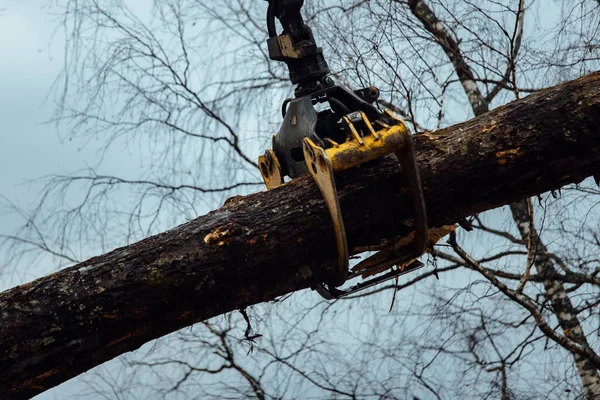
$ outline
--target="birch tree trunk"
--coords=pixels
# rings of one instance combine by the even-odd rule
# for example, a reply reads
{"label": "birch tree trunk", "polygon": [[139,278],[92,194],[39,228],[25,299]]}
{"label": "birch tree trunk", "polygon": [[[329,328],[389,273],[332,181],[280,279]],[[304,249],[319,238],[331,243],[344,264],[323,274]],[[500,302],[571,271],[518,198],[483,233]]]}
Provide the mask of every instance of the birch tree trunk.
{"label": "birch tree trunk", "polygon": [[[528,206],[528,200],[523,199],[510,204],[512,214],[522,239],[529,247],[528,252],[534,255],[533,259],[537,273],[548,278],[544,280],[545,296],[549,301],[561,327],[568,336],[575,342],[591,351],[590,347],[574,307],[563,284],[559,281],[549,278],[556,270],[555,263],[549,255],[546,247],[533,224],[532,208]],[[451,35],[424,0],[409,0],[409,5],[413,13],[421,22],[426,30],[434,36],[450,60],[460,81],[474,113],[478,116],[488,112],[491,100],[499,91],[499,86],[491,91],[487,98],[483,96],[476,83],[474,73],[461,53],[458,42]],[[597,365],[595,368],[589,360],[577,353],[572,353],[585,392],[588,399],[600,399],[600,376]],[[506,70],[505,81],[509,78],[514,71],[517,54],[519,50],[522,33],[525,8],[524,1],[520,0],[516,26],[516,37]],[[526,265],[525,276],[529,273],[530,265]]]}

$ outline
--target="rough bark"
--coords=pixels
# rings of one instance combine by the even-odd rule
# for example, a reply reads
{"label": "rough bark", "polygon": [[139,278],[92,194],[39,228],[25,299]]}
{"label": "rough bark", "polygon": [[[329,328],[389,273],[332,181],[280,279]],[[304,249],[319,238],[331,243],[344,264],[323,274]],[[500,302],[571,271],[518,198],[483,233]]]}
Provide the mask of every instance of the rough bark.
{"label": "rough bark", "polygon": [[[25,398],[41,392],[118,355],[135,349],[148,341],[199,321],[326,281],[336,266],[336,248],[329,216],[316,186],[309,176],[303,176],[275,190],[230,199],[219,209],[166,232],[111,252],[0,294],[0,392],[15,398]],[[594,73],[509,104],[477,118],[442,130],[417,136],[415,141],[431,227],[455,223],[460,218],[574,182],[578,182],[600,170],[600,73]],[[405,182],[394,159],[390,157],[336,176],[350,247],[376,244],[383,239],[410,232],[411,203]]]}

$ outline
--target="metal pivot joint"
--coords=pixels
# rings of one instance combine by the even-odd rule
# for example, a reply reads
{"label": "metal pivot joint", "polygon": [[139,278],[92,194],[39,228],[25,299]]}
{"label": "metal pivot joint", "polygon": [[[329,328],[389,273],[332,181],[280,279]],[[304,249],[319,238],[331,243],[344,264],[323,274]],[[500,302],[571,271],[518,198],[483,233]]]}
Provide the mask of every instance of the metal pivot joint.
{"label": "metal pivot joint", "polygon": [[[300,11],[305,0],[270,0],[267,13],[267,23],[269,38],[267,42],[269,57],[273,60],[285,62],[288,67],[290,79],[294,85],[298,85],[296,89],[296,95],[300,96],[307,93],[323,84],[327,85],[326,78],[330,71],[322,53],[322,49],[316,45],[312,32],[303,19]],[[279,20],[283,28],[283,32],[278,35],[276,31],[275,17]]]}
{"label": "metal pivot joint", "polygon": [[[284,120],[279,131],[273,137],[272,149],[259,158],[260,170],[268,190],[283,185],[285,176],[295,178],[309,171],[319,188],[331,216],[338,254],[337,273],[331,281],[317,286],[315,290],[325,298],[330,299],[347,295],[418,268],[421,264],[415,260],[427,250],[427,220],[422,188],[411,135],[403,122],[388,110],[381,112],[372,104],[379,97],[379,90],[374,87],[351,91],[334,83],[328,76],[329,71],[321,50],[316,45],[312,33],[302,19],[300,11],[304,0],[269,0],[267,20],[269,29],[269,54],[272,59],[287,62],[292,83],[297,84],[295,98],[286,100],[283,107]],[[349,257],[353,252],[349,249],[334,174],[393,153],[397,156],[410,188],[414,215],[414,235],[410,241],[399,239],[381,247],[379,252],[359,263],[349,271]],[[335,289],[349,280],[360,276],[366,280],[346,290]],[[275,18],[279,19],[284,32],[278,36],[275,31]],[[317,112],[314,106],[323,102],[329,107]]]}

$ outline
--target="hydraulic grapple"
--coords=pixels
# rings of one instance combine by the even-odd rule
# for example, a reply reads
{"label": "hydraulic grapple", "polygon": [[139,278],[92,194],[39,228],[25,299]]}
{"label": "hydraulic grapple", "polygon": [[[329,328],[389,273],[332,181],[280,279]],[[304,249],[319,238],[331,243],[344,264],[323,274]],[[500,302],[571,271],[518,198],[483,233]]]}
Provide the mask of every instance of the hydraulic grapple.
{"label": "hydraulic grapple", "polygon": [[[300,12],[304,0],[269,0],[267,23],[269,35],[268,44],[270,58],[287,64],[292,83],[296,85],[295,98],[286,100],[282,106],[283,122],[279,131],[273,137],[272,150],[268,150],[258,159],[261,173],[268,189],[273,189],[283,184],[285,176],[295,178],[307,172],[311,174],[320,189],[332,219],[338,254],[338,272],[336,278],[315,288],[324,297],[329,299],[347,295],[423,266],[416,259],[427,250],[427,220],[421,184],[411,135],[403,121],[387,110],[380,111],[372,104],[379,98],[379,90],[374,87],[351,91],[334,83],[321,49],[316,44],[310,28],[304,22]],[[349,271],[349,257],[353,254],[348,247],[342,214],[336,189],[335,174],[392,153],[396,156],[409,183],[413,201],[414,215],[414,237],[406,243],[406,239],[399,239],[380,247],[379,252],[359,263]],[[336,289],[348,280],[360,276],[365,280],[346,290]],[[280,35],[276,33],[275,19],[279,20],[284,30]],[[327,106],[320,112],[314,108],[319,102]]]}

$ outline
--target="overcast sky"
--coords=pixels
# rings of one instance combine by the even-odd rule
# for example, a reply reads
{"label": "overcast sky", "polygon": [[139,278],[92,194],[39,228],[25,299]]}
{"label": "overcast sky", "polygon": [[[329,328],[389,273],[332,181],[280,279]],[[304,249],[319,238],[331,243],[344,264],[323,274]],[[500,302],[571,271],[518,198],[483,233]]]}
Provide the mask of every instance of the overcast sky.
{"label": "overcast sky", "polygon": [[[53,102],[44,100],[61,66],[62,49],[59,35],[55,41],[51,52],[49,46],[53,31],[53,20],[42,7],[43,1],[34,1],[22,2],[12,0],[7,2],[0,2],[0,7],[3,11],[0,17],[0,112],[2,123],[0,130],[0,194],[10,201],[24,206],[34,201],[37,190],[26,182],[54,171],[67,170],[81,166],[82,153],[77,153],[75,146],[61,143],[54,127],[43,122],[52,116]],[[7,214],[4,209],[0,221],[2,234],[12,231],[20,221],[16,216]],[[18,275],[4,276],[0,283],[0,288],[4,289],[28,279],[33,272],[31,271]]]}
{"label": "overcast sky", "polygon": [[[81,142],[70,142],[66,137],[65,126],[61,126],[62,131],[49,121],[55,108],[54,96],[48,95],[62,67],[64,39],[56,16],[51,15],[44,5],[45,0],[29,1],[0,1],[0,62],[0,114],[2,122],[0,130],[0,195],[10,202],[26,207],[34,202],[38,196],[41,186],[32,181],[50,174],[67,174],[95,165],[101,160],[98,150]],[[26,269],[20,268],[17,273],[2,276],[0,280],[0,290],[28,281],[56,270],[55,266],[40,259],[40,264]],[[139,168],[139,162],[129,153],[112,152],[105,156],[103,165],[107,168],[121,171]],[[21,219],[3,209],[0,218],[0,233],[11,233],[17,225],[23,223]]]}
{"label": "overcast sky", "polygon": [[11,199],[25,201],[28,194],[28,189],[20,185],[27,179],[35,178],[55,168],[67,168],[73,165],[71,157],[61,157],[61,153],[67,150],[68,145],[61,144],[53,128],[41,123],[51,116],[52,106],[50,102],[44,103],[44,98],[61,67],[61,44],[56,40],[52,53],[48,51],[48,45],[53,31],[51,17],[47,15],[38,2],[24,2],[10,1],[0,18],[0,47],[2,55],[0,59],[0,111],[2,118],[2,127],[0,131],[0,193]]}

